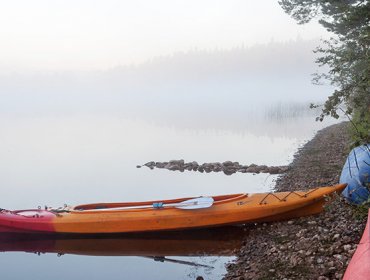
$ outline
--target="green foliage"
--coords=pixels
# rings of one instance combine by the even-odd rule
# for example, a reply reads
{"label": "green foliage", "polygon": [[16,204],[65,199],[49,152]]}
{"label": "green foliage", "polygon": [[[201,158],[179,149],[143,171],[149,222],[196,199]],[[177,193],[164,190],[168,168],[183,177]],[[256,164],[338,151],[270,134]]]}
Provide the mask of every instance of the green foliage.
{"label": "green foliage", "polygon": [[353,217],[357,220],[362,220],[366,221],[366,219],[367,219],[370,206],[370,197],[368,200],[359,205],[355,205],[357,206],[352,208],[353,212]]}
{"label": "green foliage", "polygon": [[354,126],[352,126],[352,146],[355,147],[360,145],[364,143],[370,143],[370,111],[363,110],[365,111],[357,110],[353,115],[352,121],[353,121]]}
{"label": "green foliage", "polygon": [[280,0],[279,3],[284,10],[301,24],[307,23],[314,18],[318,19],[320,24],[335,36],[323,42],[323,46],[320,46],[314,51],[320,55],[316,62],[321,66],[329,66],[328,73],[316,74],[314,81],[318,83],[323,80],[328,80],[335,86],[336,90],[329,96],[324,105],[318,120],[322,121],[326,116],[339,117],[338,110],[342,110],[340,105],[345,105],[345,113],[349,115],[353,115],[353,121],[358,127],[359,133],[356,134],[357,140],[361,143],[369,141],[370,105],[370,83],[369,79],[370,73],[370,0]]}

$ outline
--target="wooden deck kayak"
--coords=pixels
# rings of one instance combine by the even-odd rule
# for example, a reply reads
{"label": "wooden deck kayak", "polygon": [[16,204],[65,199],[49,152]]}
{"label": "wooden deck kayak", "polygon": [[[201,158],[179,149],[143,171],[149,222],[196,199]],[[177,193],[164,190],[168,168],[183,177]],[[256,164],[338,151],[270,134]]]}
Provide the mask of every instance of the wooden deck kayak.
{"label": "wooden deck kayak", "polygon": [[124,203],[100,203],[81,205],[59,209],[48,209],[44,210],[38,209],[10,211],[2,209],[0,213],[0,232],[53,233],[90,234],[140,232],[201,228],[243,223],[289,219],[321,212],[326,201],[333,193],[342,191],[346,184],[322,187],[304,191],[250,194],[236,194],[210,197],[184,198],[171,200]]}
{"label": "wooden deck kayak", "polygon": [[370,231],[370,212],[369,212],[367,224],[359,244],[348,266],[344,275],[343,280],[366,280],[370,279],[370,235],[369,237]]}

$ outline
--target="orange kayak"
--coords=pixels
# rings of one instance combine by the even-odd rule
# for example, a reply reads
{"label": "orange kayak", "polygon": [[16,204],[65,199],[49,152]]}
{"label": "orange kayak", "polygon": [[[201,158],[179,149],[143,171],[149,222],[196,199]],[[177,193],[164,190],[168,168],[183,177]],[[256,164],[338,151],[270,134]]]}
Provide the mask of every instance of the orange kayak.
{"label": "orange kayak", "polygon": [[324,203],[336,192],[340,192],[345,188],[346,184],[322,187],[304,191],[251,194],[238,194],[208,197],[186,198],[158,201],[122,203],[100,203],[81,205],[59,209],[38,209],[10,211],[2,209],[0,213],[0,232],[47,233],[63,233],[88,234],[142,232],[200,228],[254,222],[281,220],[316,214],[322,211]]}

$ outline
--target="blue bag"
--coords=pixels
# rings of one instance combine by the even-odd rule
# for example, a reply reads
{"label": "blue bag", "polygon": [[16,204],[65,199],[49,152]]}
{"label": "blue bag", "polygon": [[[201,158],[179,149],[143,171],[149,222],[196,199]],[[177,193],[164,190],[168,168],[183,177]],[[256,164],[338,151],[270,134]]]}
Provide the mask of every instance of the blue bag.
{"label": "blue bag", "polygon": [[366,144],[355,148],[351,151],[344,165],[341,175],[340,179],[340,183],[347,183],[348,185],[345,189],[342,194],[350,203],[356,204],[360,204],[367,201],[370,193],[369,189],[370,185],[370,144]]}

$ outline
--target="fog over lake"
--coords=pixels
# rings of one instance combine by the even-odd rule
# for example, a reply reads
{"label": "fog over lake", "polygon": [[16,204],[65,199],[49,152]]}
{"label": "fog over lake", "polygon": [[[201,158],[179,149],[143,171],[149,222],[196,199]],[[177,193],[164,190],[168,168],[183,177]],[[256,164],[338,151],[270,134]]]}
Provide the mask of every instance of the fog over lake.
{"label": "fog over lake", "polygon": [[[180,0],[135,1],[117,0],[94,1],[78,0],[53,1],[41,0],[3,1],[0,12],[0,208],[13,210],[104,202],[125,202],[273,191],[278,175],[244,173],[238,172],[229,176],[223,173],[177,172],[162,169],[136,168],[149,161],[164,162],[172,160],[196,161],[200,164],[208,162],[238,161],[242,165],[256,164],[281,167],[290,163],[296,151],[320,129],[338,121],[330,119],[320,122],[314,121],[320,109],[309,110],[310,103],[321,104],[334,89],[329,85],[317,86],[311,83],[312,74],[316,72],[314,49],[331,35],[315,20],[300,26],[279,6],[279,1],[223,0],[184,1]],[[195,279],[201,275],[205,280],[221,279],[246,233],[243,227],[225,229],[175,233],[167,237],[163,232],[152,238],[139,238],[135,233],[131,238],[76,240],[35,240],[7,241],[0,238],[1,279],[55,280],[74,279]],[[65,256],[57,255],[57,248],[65,249]],[[92,252],[97,256],[88,256]]]}
{"label": "fog over lake", "polygon": [[248,47],[240,47],[229,50],[191,51],[153,59],[146,63],[134,66],[122,66],[106,71],[96,72],[33,72],[26,74],[10,74],[0,76],[0,115],[4,117],[63,117],[80,115],[95,115],[116,116],[148,120],[160,124],[186,128],[215,129],[243,129],[266,114],[269,108],[275,108],[277,104],[294,103],[301,109],[303,103],[320,102],[330,93],[331,87],[311,85],[311,76],[317,69],[313,61],[314,57],[312,50],[319,43],[315,41],[303,41],[298,39],[284,43],[273,43]]}
{"label": "fog over lake", "polygon": [[[55,206],[103,201],[130,201],[245,192],[265,192],[273,189],[277,175],[259,174],[235,174],[229,177],[221,173],[203,174],[192,172],[173,172],[162,170],[137,169],[136,165],[151,161],[166,161],[174,159],[203,162],[232,160],[245,164],[287,165],[297,149],[319,129],[334,121],[314,122],[318,112],[309,109],[310,102],[321,103],[332,90],[331,86],[316,86],[311,84],[311,74],[316,71],[312,50],[319,42],[298,40],[283,43],[275,42],[247,47],[242,46],[227,50],[196,50],[155,58],[141,64],[117,67],[102,71],[37,71],[8,73],[0,75],[0,183],[2,191],[0,207],[12,209],[34,207],[46,205]],[[37,256],[15,253],[2,255],[1,260],[5,265],[4,275],[15,273],[19,279],[26,276],[23,270],[14,271],[14,263],[30,264],[36,268],[45,262],[53,269],[41,274],[36,271],[34,279],[52,272],[54,279],[65,279],[78,270],[76,264],[92,271],[91,279],[100,279],[106,270],[95,264],[106,263],[115,276],[124,268],[138,279],[146,279],[155,270],[162,279],[193,279],[198,275],[206,275],[216,280],[225,272],[224,264],[232,258],[205,257],[179,258],[217,267],[213,269],[195,268],[172,264],[159,264],[151,260],[132,257],[118,258],[92,258],[67,256],[61,259],[48,255],[36,260]]]}
{"label": "fog over lake", "polygon": [[[283,43],[273,42],[252,47],[239,47],[229,50],[191,51],[153,59],[140,65],[117,67],[108,71],[95,72],[39,72],[3,75],[0,79],[0,122],[2,130],[0,154],[2,169],[1,184],[9,186],[8,193],[13,193],[12,184],[19,187],[29,185],[50,192],[50,186],[61,184],[60,195],[65,196],[67,190],[84,193],[79,200],[101,199],[99,188],[108,183],[117,186],[125,183],[151,188],[139,182],[147,171],[131,169],[136,165],[152,160],[156,161],[178,159],[205,161],[239,160],[245,163],[274,164],[286,164],[298,144],[312,136],[313,132],[325,124],[313,121],[319,112],[309,109],[309,102],[321,103],[330,92],[331,87],[311,85],[310,76],[315,70],[313,49],[317,42],[298,40]],[[191,195],[192,187],[185,187],[179,194]],[[43,201],[60,201],[50,193]],[[159,191],[166,196],[176,195],[177,191]],[[124,188],[131,198],[139,199],[129,189]],[[150,184],[163,186],[161,180],[153,180]],[[18,204],[20,200],[15,198],[9,201]],[[156,170],[148,175],[163,174]],[[85,187],[91,189],[90,193],[85,193]],[[147,197],[158,196],[147,192]],[[168,173],[166,176],[182,176]],[[106,198],[113,199],[113,193]],[[217,193],[223,192],[221,186]]]}

